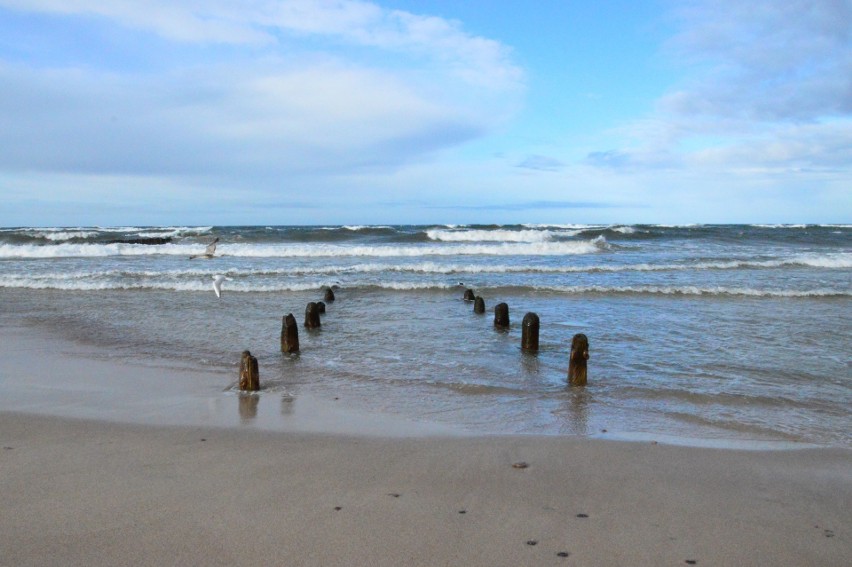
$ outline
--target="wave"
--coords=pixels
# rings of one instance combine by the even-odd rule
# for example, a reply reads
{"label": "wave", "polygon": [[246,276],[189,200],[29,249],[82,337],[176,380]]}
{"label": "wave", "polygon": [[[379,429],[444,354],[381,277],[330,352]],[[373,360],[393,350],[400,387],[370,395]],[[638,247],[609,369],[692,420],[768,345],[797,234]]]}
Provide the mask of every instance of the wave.
{"label": "wave", "polygon": [[425,232],[430,240],[444,242],[521,242],[526,243],[549,242],[554,240],[556,236],[575,236],[580,230],[557,233],[551,230],[446,230],[432,229]]}
{"label": "wave", "polygon": [[591,236],[603,236],[607,233],[617,236],[622,235],[632,235],[643,232],[633,226],[621,225],[520,225],[526,228],[520,230],[503,228],[497,229],[477,229],[457,230],[431,229],[426,231],[427,238],[432,241],[451,242],[548,242],[584,235]]}
{"label": "wave", "polygon": [[319,276],[334,277],[356,274],[376,274],[387,273],[437,275],[506,274],[576,274],[721,270],[799,268],[842,269],[852,268],[852,252],[824,255],[805,255],[784,259],[760,261],[737,260],[671,264],[598,264],[582,266],[578,265],[528,265],[483,263],[473,264],[444,263],[431,261],[393,264],[375,262],[346,265],[340,264],[309,266],[288,266],[276,268],[246,268],[230,267],[224,268],[204,262],[198,262],[199,268],[151,270],[133,270],[121,269],[60,272],[48,272],[40,274],[11,274],[4,276],[3,281],[10,287],[26,286],[26,282],[102,279],[207,278],[220,273],[231,277],[315,277]]}
{"label": "wave", "polygon": [[133,227],[52,227],[30,228],[4,229],[0,230],[6,239],[16,242],[35,242],[43,244],[63,243],[70,241],[77,241],[81,243],[97,244],[101,241],[107,241],[119,239],[144,238],[174,238],[204,235],[212,231],[213,226],[201,227],[176,226],[172,227],[151,227],[147,228]]}
{"label": "wave", "polygon": [[[7,287],[20,287],[37,290],[78,291],[170,291],[193,292],[212,292],[212,281],[208,279],[183,281],[102,281],[48,280],[27,280],[16,281],[17,285],[6,285],[12,283],[4,277],[0,279],[0,288]],[[223,293],[241,292],[282,292],[291,291],[295,292],[321,289],[327,282],[312,282],[259,284],[247,282],[236,282],[230,281],[224,288]]]}
{"label": "wave", "polygon": [[[217,250],[217,255],[252,258],[321,257],[418,257],[425,256],[490,255],[500,256],[517,255],[541,256],[587,254],[603,251],[611,248],[604,237],[599,237],[592,240],[575,242],[533,242],[481,244],[403,246],[366,246],[323,244],[222,244]],[[166,244],[155,246],[116,243],[110,244],[80,244],[62,243],[50,246],[26,244],[22,245],[0,244],[0,258],[58,258],[161,255],[188,256],[200,253],[199,244]]]}
{"label": "wave", "polygon": [[[492,297],[509,294],[544,293],[575,295],[650,295],[708,297],[732,296],[764,298],[852,298],[852,291],[845,289],[820,288],[814,289],[765,289],[741,287],[686,285],[627,285],[623,286],[589,285],[568,286],[560,285],[526,285],[492,286],[483,285],[478,288],[483,295]],[[188,278],[161,277],[123,278],[109,277],[110,272],[90,274],[80,272],[71,274],[35,276],[25,275],[0,276],[0,288],[17,288],[43,290],[82,291],[119,290],[163,290],[193,292],[209,292],[213,288],[209,272]],[[406,281],[394,281],[386,278],[382,281],[357,282],[353,280],[340,286],[338,280],[331,277],[336,274],[315,274],[311,280],[294,281],[290,279],[275,281],[253,278],[244,271],[232,270],[223,273],[234,279],[227,283],[227,292],[293,292],[317,290],[325,286],[337,286],[348,290],[411,291],[440,291],[457,290],[460,284],[430,280]]]}
{"label": "wave", "polygon": [[797,229],[820,228],[852,228],[852,225],[848,224],[786,224],[778,223],[776,224],[757,224],[747,225],[755,228],[770,229]]}
{"label": "wave", "polygon": [[569,294],[633,295],[661,295],[684,296],[739,296],[761,298],[813,298],[852,297],[852,292],[845,290],[840,290],[823,288],[812,290],[773,290],[749,288],[732,288],[720,286],[707,287],[693,286],[663,286],[645,285],[643,286],[568,286],[534,287],[538,291],[559,292]]}

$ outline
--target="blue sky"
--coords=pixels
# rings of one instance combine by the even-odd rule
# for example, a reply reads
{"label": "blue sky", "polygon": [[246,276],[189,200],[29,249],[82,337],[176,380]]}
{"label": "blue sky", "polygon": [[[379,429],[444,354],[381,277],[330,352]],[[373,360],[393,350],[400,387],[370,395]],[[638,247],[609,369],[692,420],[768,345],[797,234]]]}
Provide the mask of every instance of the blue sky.
{"label": "blue sky", "polygon": [[0,0],[0,225],[514,223],[850,222],[852,215],[852,4],[851,0],[578,2],[563,0],[519,1],[191,0]]}

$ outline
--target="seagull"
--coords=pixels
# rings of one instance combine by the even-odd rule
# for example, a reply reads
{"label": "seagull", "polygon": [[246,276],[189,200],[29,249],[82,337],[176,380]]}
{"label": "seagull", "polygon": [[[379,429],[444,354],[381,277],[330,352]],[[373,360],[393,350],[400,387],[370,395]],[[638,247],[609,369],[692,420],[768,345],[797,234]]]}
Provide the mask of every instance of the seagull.
{"label": "seagull", "polygon": [[231,278],[221,275],[214,275],[213,278],[213,289],[216,294],[217,298],[221,296],[221,288],[222,282],[226,280],[231,281]]}
{"label": "seagull", "polygon": [[188,259],[195,259],[193,258],[203,257],[208,259],[213,258],[216,248],[216,244],[219,240],[219,237],[216,237],[211,243],[207,245],[204,253],[199,255],[191,255]]}

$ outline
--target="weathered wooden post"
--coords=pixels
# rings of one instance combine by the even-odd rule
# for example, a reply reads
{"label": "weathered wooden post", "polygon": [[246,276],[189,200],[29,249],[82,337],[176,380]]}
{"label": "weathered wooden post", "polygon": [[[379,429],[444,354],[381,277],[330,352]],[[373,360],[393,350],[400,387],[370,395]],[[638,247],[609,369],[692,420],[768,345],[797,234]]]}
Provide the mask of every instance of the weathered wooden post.
{"label": "weathered wooden post", "polygon": [[475,297],[474,291],[470,289],[466,289],[464,293],[463,299],[466,301],[474,301]]}
{"label": "weathered wooden post", "polygon": [[476,296],[474,303],[474,307],[473,309],[474,313],[481,314],[485,313],[485,305],[483,297]]}
{"label": "weathered wooden post", "polygon": [[292,313],[291,313],[283,317],[281,335],[281,351],[287,353],[294,353],[299,351],[298,325]]}
{"label": "weathered wooden post", "polygon": [[325,291],[324,296],[324,300],[328,302],[334,302],[335,300],[335,296],[331,288],[326,288]]}
{"label": "weathered wooden post", "polygon": [[522,350],[530,352],[537,352],[539,348],[539,337],[540,321],[539,317],[536,313],[530,312],[524,316],[522,324],[522,335],[521,346]]}
{"label": "weathered wooden post", "polygon": [[242,353],[240,369],[239,385],[240,391],[257,391],[260,389],[259,380],[259,373],[257,359],[247,350]]}
{"label": "weathered wooden post", "polygon": [[321,315],[326,313],[326,306],[325,302],[321,301],[317,301],[319,302],[316,302],[318,311]]}
{"label": "weathered wooden post", "polygon": [[589,344],[588,339],[585,334],[577,334],[573,337],[572,341],[568,372],[568,383],[572,386],[585,386],[587,383],[587,361],[589,357]]}
{"label": "weathered wooden post", "polygon": [[495,306],[495,314],[494,323],[495,327],[505,328],[509,327],[510,323],[509,314],[509,306],[505,303],[501,303]]}
{"label": "weathered wooden post", "polygon": [[308,303],[306,308],[304,326],[307,328],[319,328],[321,324],[319,311],[316,303],[313,302]]}

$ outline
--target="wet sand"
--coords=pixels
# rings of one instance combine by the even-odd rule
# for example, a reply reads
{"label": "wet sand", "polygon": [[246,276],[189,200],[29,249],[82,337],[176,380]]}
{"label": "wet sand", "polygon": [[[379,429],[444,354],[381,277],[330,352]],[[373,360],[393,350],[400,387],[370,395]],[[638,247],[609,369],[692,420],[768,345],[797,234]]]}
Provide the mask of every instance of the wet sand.
{"label": "wet sand", "polygon": [[[122,398],[133,384],[110,384],[110,375],[164,380],[177,370],[130,366],[107,359],[82,361],[62,351],[43,352],[34,368],[20,366],[21,349],[41,350],[44,343],[21,345],[14,353],[5,340],[0,369],[0,539],[0,565],[484,565],[702,565],[845,566],[852,555],[852,452],[846,449],[750,451],[560,437],[448,435],[440,432],[390,437],[397,422],[365,417],[367,430],[349,436],[340,429],[359,430],[344,409],[329,403],[295,411],[287,429],[274,430],[221,422],[218,411],[195,414],[196,422],[158,425],[156,420],[189,404],[181,392]],[[228,415],[239,416],[237,397],[221,393],[221,377],[180,376],[211,391],[209,399],[227,397]],[[113,399],[116,412],[80,419],[94,407],[108,410]],[[330,422],[331,426],[314,431],[310,423]],[[51,416],[50,404],[60,404],[64,411]],[[24,413],[8,407],[21,402]],[[76,375],[74,386],[60,386]]]}

